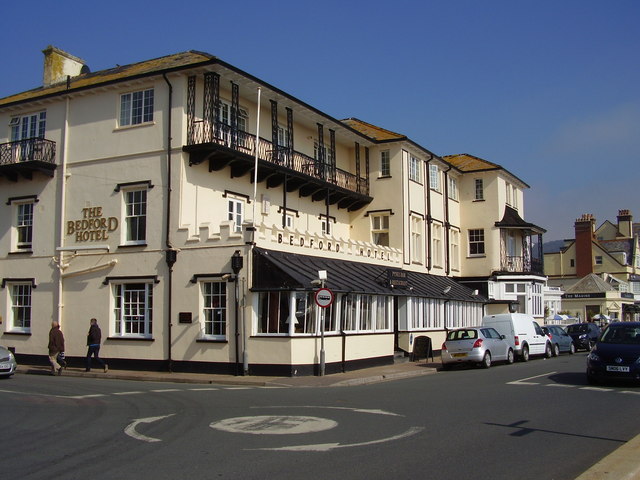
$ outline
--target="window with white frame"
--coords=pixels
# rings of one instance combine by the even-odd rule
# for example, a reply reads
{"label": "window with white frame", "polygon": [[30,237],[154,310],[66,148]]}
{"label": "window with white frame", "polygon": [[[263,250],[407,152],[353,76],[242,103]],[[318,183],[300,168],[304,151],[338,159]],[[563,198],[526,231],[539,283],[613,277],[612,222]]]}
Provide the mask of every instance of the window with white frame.
{"label": "window with white frame", "polygon": [[442,225],[438,223],[434,223],[432,226],[432,250],[431,254],[433,266],[438,267],[443,266],[442,241]]}
{"label": "window with white frame", "polygon": [[506,204],[511,206],[512,204],[512,188],[511,184],[507,183],[505,183],[506,191]]}
{"label": "window with white frame", "polygon": [[390,168],[390,150],[384,150],[380,152],[380,177],[386,177],[391,175]]}
{"label": "window with white frame", "polygon": [[392,317],[391,315],[392,297],[370,295],[366,294],[348,294],[342,296],[340,312],[344,331],[352,333],[358,333],[382,331],[389,331]]}
{"label": "window with white frame", "polygon": [[293,214],[288,213],[286,214],[285,215],[285,227],[289,229],[293,229],[294,227],[294,222],[295,218]]}
{"label": "window with white frame", "polygon": [[[222,123],[228,126],[231,126],[231,116],[232,106],[228,101],[222,100],[220,102],[220,119]],[[246,109],[238,107],[237,115],[238,129],[240,131],[246,132],[249,129],[247,128],[248,122],[248,113]]]}
{"label": "window with white frame", "polygon": [[9,320],[8,331],[14,332],[27,333],[31,333],[32,305],[32,283],[8,283],[7,287],[9,291],[9,300],[10,306],[9,313],[10,317]]}
{"label": "window with white frame", "polygon": [[11,142],[15,141],[24,140],[32,138],[44,138],[46,126],[46,111],[39,112],[21,116],[12,117],[9,124],[11,129],[10,136]]}
{"label": "window with white frame", "polygon": [[411,155],[409,158],[409,179],[415,182],[421,183],[421,160]]}
{"label": "window with white frame", "polygon": [[389,214],[377,214],[375,215],[371,215],[372,233],[372,242],[377,245],[385,246],[389,246]]}
{"label": "window with white frame", "polygon": [[514,185],[512,185],[512,206],[517,209],[518,207],[518,190],[516,186]]}
{"label": "window with white frame", "polygon": [[32,249],[34,214],[34,205],[35,199],[31,199],[28,201],[19,201],[13,202],[14,222],[13,248],[17,251],[29,251]]}
{"label": "window with white frame", "polygon": [[123,240],[125,245],[141,245],[146,244],[147,203],[147,188],[139,188],[133,188],[123,189],[124,207],[124,219]]}
{"label": "window with white frame", "polygon": [[316,307],[312,292],[306,292],[294,292],[292,293],[294,305],[295,333],[302,334],[314,334],[318,331],[318,327],[316,311]]}
{"label": "window with white frame", "polygon": [[120,127],[137,125],[153,121],[154,107],[154,88],[144,90],[126,93],[120,96],[120,118],[119,125]]}
{"label": "window with white frame", "polygon": [[457,271],[460,269],[460,232],[456,230],[450,230],[450,256],[451,266],[452,270]]}
{"label": "window with white frame", "polygon": [[484,229],[470,229],[468,233],[469,239],[469,256],[481,256],[485,255],[485,246]]}
{"label": "window with white frame", "polygon": [[227,282],[223,281],[201,281],[201,310],[202,314],[201,321],[201,325],[202,337],[206,339],[225,339],[227,334]]}
{"label": "window with white frame", "polygon": [[449,176],[448,179],[448,197],[453,200],[458,200],[458,196],[457,179],[453,177]]}
{"label": "window with white frame", "polygon": [[429,166],[429,185],[431,189],[436,191],[440,191],[440,170],[437,165],[431,164]]}
{"label": "window with white frame", "polygon": [[228,214],[227,219],[234,222],[234,227],[233,231],[239,234],[242,230],[243,219],[244,205],[244,201],[236,198],[228,198]]}
{"label": "window with white frame", "polygon": [[289,292],[260,292],[258,295],[257,316],[257,334],[275,334],[286,335],[290,334],[290,330],[289,325],[292,320],[290,317],[291,306],[289,300]]}
{"label": "window with white frame", "polygon": [[113,306],[112,331],[114,336],[130,337],[151,338],[152,334],[152,296],[153,284],[150,282],[137,282],[133,283],[112,283]]}
{"label": "window with white frame", "polygon": [[407,300],[408,311],[410,316],[408,324],[409,330],[439,329],[443,327],[443,301],[436,299],[417,297],[409,297]]}
{"label": "window with white frame", "polygon": [[412,261],[417,263],[421,263],[423,258],[423,248],[424,248],[422,239],[423,231],[423,219],[416,215],[411,215],[410,221],[411,227],[411,255]]}
{"label": "window with white frame", "polygon": [[290,143],[289,133],[287,127],[282,125],[278,125],[277,131],[278,137],[278,146],[281,147],[285,147],[283,148],[289,147]]}
{"label": "window with white frame", "polygon": [[484,188],[483,179],[479,178],[475,178],[475,195],[474,200],[479,201],[484,200]]}
{"label": "window with white frame", "polygon": [[320,215],[321,221],[321,232],[326,235],[330,235],[331,233],[331,218],[329,218],[325,215]]}

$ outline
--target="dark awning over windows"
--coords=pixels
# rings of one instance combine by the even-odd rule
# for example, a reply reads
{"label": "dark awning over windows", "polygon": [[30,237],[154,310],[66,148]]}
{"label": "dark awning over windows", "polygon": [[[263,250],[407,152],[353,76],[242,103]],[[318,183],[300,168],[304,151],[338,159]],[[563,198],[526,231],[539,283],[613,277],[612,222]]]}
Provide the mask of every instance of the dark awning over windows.
{"label": "dark awning over windows", "polygon": [[474,295],[472,290],[447,277],[411,272],[407,272],[406,287],[390,287],[387,278],[388,267],[379,265],[288,253],[255,248],[254,255],[253,291],[294,290],[312,290],[311,281],[317,278],[319,270],[326,270],[328,275],[326,286],[337,293],[359,293],[385,295],[413,296],[482,303],[487,302],[484,297]]}

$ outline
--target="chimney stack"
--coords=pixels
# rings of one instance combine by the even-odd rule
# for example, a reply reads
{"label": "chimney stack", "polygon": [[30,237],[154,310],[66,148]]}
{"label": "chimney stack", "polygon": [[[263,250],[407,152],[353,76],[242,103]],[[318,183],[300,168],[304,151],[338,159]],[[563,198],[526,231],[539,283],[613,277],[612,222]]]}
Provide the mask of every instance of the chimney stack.
{"label": "chimney stack", "polygon": [[619,210],[617,218],[618,224],[618,230],[621,236],[627,238],[632,238],[632,215],[630,210],[625,209],[623,210]]}
{"label": "chimney stack", "polygon": [[66,81],[68,77],[75,77],[81,74],[89,71],[85,61],[53,46],[49,46],[42,51],[45,57],[44,64],[43,85],[46,87]]}
{"label": "chimney stack", "polygon": [[593,272],[593,260],[592,245],[595,238],[595,219],[592,214],[583,214],[580,218],[576,219],[574,226],[575,230],[576,260],[576,274],[579,279]]}

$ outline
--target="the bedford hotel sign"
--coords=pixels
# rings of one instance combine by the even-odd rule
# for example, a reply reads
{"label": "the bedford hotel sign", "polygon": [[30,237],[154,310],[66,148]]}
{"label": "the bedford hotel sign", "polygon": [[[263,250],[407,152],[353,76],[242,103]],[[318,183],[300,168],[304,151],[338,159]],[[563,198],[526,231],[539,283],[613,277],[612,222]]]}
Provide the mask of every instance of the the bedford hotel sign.
{"label": "the bedford hotel sign", "polygon": [[112,232],[118,228],[119,222],[116,217],[103,217],[102,211],[102,207],[90,207],[82,209],[82,219],[67,221],[67,235],[75,235],[75,242],[87,242],[107,240],[110,232]]}

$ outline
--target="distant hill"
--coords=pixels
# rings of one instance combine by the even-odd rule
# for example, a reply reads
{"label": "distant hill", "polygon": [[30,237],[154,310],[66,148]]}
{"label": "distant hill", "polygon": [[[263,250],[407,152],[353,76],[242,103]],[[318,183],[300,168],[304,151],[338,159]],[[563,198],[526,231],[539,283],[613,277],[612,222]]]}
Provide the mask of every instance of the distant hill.
{"label": "distant hill", "polygon": [[[555,241],[543,242],[543,253],[552,253],[559,252],[565,244],[565,240],[553,240]],[[533,258],[537,258],[538,249],[537,248],[537,244],[533,244]]]}
{"label": "distant hill", "polygon": [[543,252],[546,253],[552,253],[559,252],[565,244],[565,240],[553,240],[555,241],[551,241],[543,243]]}

